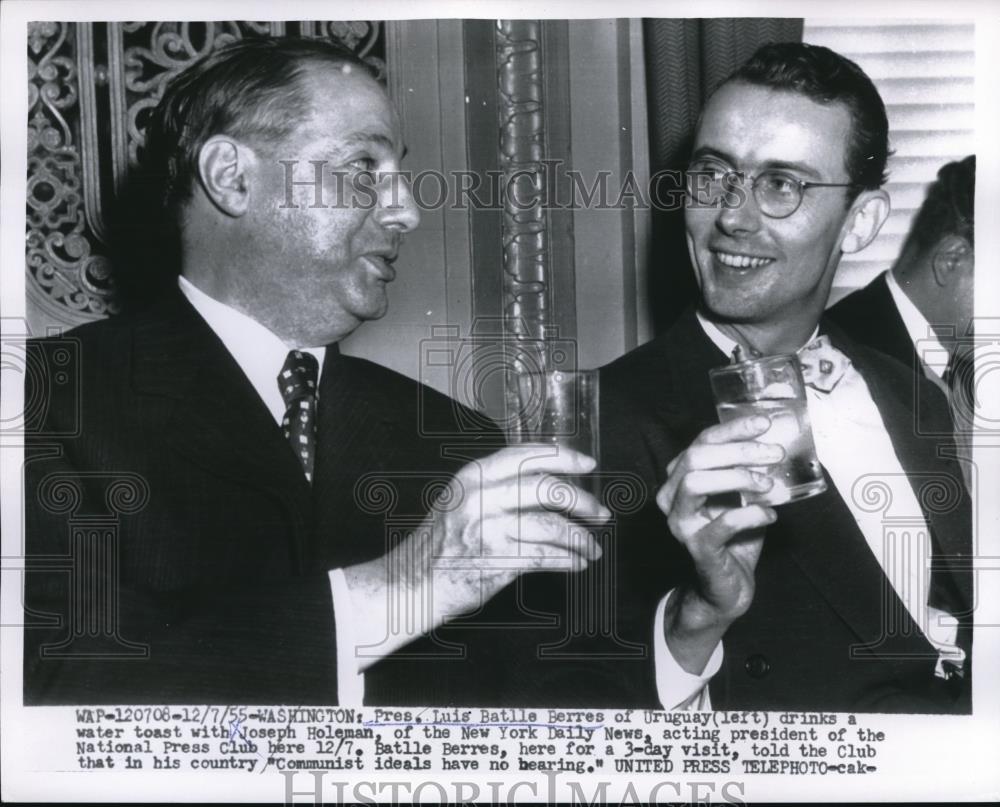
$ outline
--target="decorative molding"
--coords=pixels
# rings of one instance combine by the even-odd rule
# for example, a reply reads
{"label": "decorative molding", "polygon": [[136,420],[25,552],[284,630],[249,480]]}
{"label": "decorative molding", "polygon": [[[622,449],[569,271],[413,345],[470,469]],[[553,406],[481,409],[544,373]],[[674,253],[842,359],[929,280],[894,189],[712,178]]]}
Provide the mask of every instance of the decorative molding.
{"label": "decorative molding", "polygon": [[[523,349],[543,338],[549,324],[549,291],[546,211],[543,205],[545,190],[544,158],[545,150],[542,38],[542,22],[538,20],[499,20],[496,25],[496,57],[498,88],[499,143],[499,165],[503,175],[502,236],[503,268],[503,313],[505,334]],[[545,360],[537,356],[530,363]],[[525,357],[517,355],[518,364]]]}
{"label": "decorative molding", "polygon": [[36,331],[70,327],[118,312],[112,268],[107,255],[107,210],[124,187],[142,149],[146,119],[161,97],[166,83],[196,60],[226,44],[246,36],[283,34],[338,39],[371,63],[384,76],[385,68],[381,23],[364,21],[256,22],[252,21],[63,23],[46,21],[29,23],[27,41],[29,87],[26,240],[27,295]]}
{"label": "decorative molding", "polygon": [[73,324],[100,316],[114,310],[110,303],[110,268],[104,256],[93,254],[91,236],[87,233],[84,205],[83,168],[79,144],[72,123],[79,121],[79,94],[75,28],[72,24],[46,21],[30,23],[28,33],[29,114],[28,127],[28,175],[26,199],[26,263],[29,288],[54,305],[47,306],[48,313],[63,312],[62,322]]}

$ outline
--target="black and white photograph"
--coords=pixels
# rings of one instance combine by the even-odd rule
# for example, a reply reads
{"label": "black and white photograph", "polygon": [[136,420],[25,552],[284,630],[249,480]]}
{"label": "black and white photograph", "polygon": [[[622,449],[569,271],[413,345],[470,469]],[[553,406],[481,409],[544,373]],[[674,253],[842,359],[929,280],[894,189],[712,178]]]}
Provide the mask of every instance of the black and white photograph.
{"label": "black and white photograph", "polygon": [[6,2],[3,7],[2,341],[3,759],[4,800],[661,803],[1000,799],[994,756],[1000,743],[998,547],[1000,285],[987,257],[998,245],[997,10],[987,3],[765,4],[408,4]]}

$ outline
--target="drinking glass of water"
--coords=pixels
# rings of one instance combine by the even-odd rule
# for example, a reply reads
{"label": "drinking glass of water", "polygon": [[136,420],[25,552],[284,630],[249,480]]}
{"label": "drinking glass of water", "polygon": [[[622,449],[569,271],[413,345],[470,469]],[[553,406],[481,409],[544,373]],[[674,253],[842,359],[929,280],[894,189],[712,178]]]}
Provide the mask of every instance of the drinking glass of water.
{"label": "drinking glass of water", "polygon": [[[508,438],[512,443],[532,442],[560,446],[578,451],[600,461],[599,432],[599,376],[597,370],[550,370],[516,373],[509,393]],[[597,495],[596,478],[592,474],[581,478],[573,477],[570,481]]]}
{"label": "drinking glass of water", "polygon": [[783,461],[777,464],[752,468],[772,479],[773,485],[770,491],[743,493],[744,504],[775,505],[806,498],[822,493],[827,488],[816,452],[809,418],[805,388],[798,359],[793,353],[740,362],[708,371],[720,423],[748,416],[763,414],[770,419],[771,424],[768,430],[755,439],[761,442],[781,445],[786,453]]}

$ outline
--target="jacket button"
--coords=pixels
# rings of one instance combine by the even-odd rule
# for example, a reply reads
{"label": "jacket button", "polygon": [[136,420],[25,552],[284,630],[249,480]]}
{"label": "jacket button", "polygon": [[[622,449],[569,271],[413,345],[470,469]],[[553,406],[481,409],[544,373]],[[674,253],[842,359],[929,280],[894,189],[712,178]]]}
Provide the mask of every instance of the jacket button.
{"label": "jacket button", "polygon": [[771,668],[770,663],[766,657],[760,654],[754,654],[746,658],[744,667],[748,675],[753,678],[762,678],[768,674]]}

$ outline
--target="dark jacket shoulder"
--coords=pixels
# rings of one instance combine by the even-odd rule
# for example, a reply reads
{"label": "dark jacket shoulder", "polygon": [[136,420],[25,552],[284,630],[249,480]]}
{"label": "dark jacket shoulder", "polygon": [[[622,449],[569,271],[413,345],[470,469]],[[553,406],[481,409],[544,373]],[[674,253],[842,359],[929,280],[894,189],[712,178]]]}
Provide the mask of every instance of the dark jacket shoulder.
{"label": "dark jacket shoulder", "polygon": [[886,279],[888,273],[884,273],[866,286],[848,295],[826,311],[824,316],[827,321],[835,323],[855,340],[897,360],[912,370],[917,369],[917,355],[911,338],[890,291]]}
{"label": "dark jacket shoulder", "polygon": [[385,412],[398,420],[412,421],[413,433],[423,437],[448,440],[472,440],[494,444],[502,443],[504,438],[496,423],[486,414],[467,406],[426,384],[375,362],[360,357],[341,355],[338,359],[349,373],[353,383],[362,385],[367,392],[370,406],[384,407]]}

